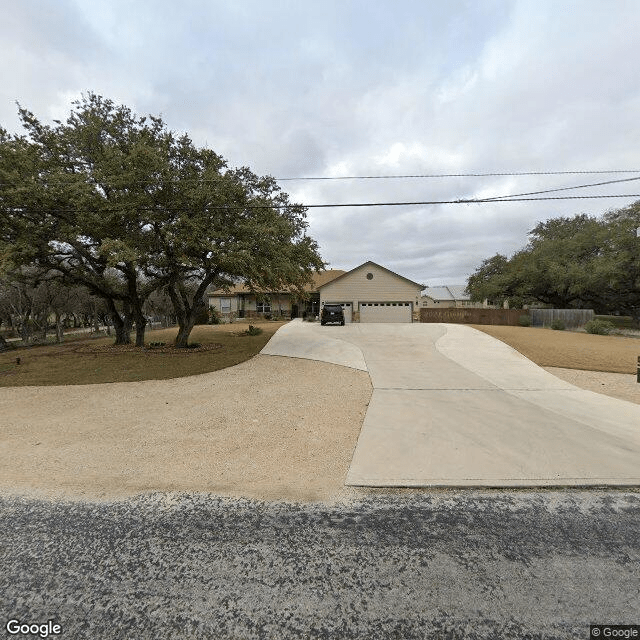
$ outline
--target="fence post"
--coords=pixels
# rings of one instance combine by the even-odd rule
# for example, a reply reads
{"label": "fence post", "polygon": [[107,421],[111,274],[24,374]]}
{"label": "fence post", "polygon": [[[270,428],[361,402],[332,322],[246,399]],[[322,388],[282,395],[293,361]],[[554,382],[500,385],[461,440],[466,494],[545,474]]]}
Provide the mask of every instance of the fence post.
{"label": "fence post", "polygon": [[640,383],[640,356],[638,356],[637,371],[637,383]]}

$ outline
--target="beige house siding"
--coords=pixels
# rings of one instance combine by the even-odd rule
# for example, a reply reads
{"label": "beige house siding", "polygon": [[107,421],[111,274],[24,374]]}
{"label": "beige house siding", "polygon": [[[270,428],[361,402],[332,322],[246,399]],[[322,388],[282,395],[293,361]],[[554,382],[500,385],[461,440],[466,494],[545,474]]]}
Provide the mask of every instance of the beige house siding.
{"label": "beige house siding", "polygon": [[[237,313],[238,309],[238,299],[237,295],[231,295],[226,296],[209,296],[209,306],[216,308],[218,312],[223,313]],[[226,308],[223,310],[222,300],[226,300],[230,301],[230,308],[228,311]]]}
{"label": "beige house siding", "polygon": [[[262,296],[256,296],[252,294],[243,294],[243,300],[239,294],[219,295],[213,295],[209,294],[209,307],[215,307],[223,316],[230,315],[237,315],[239,310],[243,309],[249,318],[261,313],[257,311],[257,304],[258,300],[270,301],[271,309],[269,313],[273,314],[290,313],[291,309],[291,302],[289,294],[273,294]],[[223,310],[222,300],[230,300],[230,307]]]}
{"label": "beige house siding", "polygon": [[[325,285],[320,288],[320,308],[324,303],[341,302],[352,302],[353,318],[355,322],[359,322],[359,302],[412,302],[412,309],[416,314],[419,306],[421,287],[414,284],[372,263],[366,263],[351,272]],[[367,274],[372,274],[372,279],[367,278]]]}

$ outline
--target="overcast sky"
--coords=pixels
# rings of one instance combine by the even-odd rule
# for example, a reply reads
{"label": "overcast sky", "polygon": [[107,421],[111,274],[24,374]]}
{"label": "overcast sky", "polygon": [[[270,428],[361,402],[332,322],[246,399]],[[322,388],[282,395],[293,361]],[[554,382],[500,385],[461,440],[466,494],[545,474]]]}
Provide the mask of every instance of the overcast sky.
{"label": "overcast sky", "polygon": [[[72,99],[89,90],[128,105],[141,114],[161,114],[170,129],[188,132],[198,145],[208,145],[235,166],[245,165],[260,174],[284,177],[557,171],[640,170],[640,2],[635,0],[467,1],[334,1],[56,0],[0,0],[0,125],[17,132],[16,100],[44,120],[67,117]],[[526,243],[526,234],[537,222],[560,215],[597,214],[629,204],[639,198],[365,208],[309,209],[310,232],[331,268],[350,269],[369,259],[426,285],[463,283],[482,261],[498,252],[510,254]],[[280,182],[293,199],[304,204],[441,200],[495,196],[640,176],[636,174]],[[640,181],[566,192],[558,195],[640,194]]]}

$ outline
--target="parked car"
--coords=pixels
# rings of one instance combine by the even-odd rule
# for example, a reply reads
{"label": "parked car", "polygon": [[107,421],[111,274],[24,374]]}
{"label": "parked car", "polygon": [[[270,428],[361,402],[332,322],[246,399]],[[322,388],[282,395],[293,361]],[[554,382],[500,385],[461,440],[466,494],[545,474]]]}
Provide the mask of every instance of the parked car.
{"label": "parked car", "polygon": [[328,323],[337,323],[341,325],[345,324],[344,312],[340,304],[325,304],[322,309],[321,316],[321,325],[324,325]]}

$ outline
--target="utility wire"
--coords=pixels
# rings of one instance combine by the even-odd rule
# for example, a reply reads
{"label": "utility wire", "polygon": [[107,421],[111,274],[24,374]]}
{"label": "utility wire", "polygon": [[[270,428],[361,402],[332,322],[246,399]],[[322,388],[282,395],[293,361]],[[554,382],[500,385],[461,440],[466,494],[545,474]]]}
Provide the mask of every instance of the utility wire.
{"label": "utility wire", "polygon": [[[604,170],[582,171],[557,171],[523,172],[474,173],[448,174],[418,174],[396,175],[379,175],[319,177],[295,177],[273,178],[276,182],[287,181],[321,181],[346,180],[406,179],[431,178],[489,177],[524,176],[582,175],[609,174],[640,174],[640,169],[634,170]],[[224,174],[215,178],[182,178],[172,182],[178,183],[187,182],[199,182],[203,183],[216,182],[224,178]],[[0,186],[21,186],[19,182],[0,182]],[[65,178],[60,177],[56,179],[47,178],[49,183],[66,182]],[[128,184],[149,184],[150,181],[137,180]],[[76,177],[81,174],[68,174]]]}
{"label": "utility wire", "polygon": [[[208,209],[236,210],[263,209],[283,209],[295,207],[300,207],[305,209],[316,208],[378,207],[409,206],[441,205],[450,204],[493,204],[506,202],[565,200],[594,199],[623,198],[640,198],[640,194],[614,194],[600,195],[566,196],[520,197],[514,197],[504,196],[499,199],[470,199],[392,202],[350,203],[310,204],[306,205],[300,204],[236,205],[211,205]],[[81,213],[79,209],[43,209],[26,207],[28,212],[41,213]],[[99,211],[121,211],[127,209],[126,205],[119,206],[101,207]],[[139,210],[145,210],[140,207],[134,207]]]}
{"label": "utility wire", "polygon": [[[640,176],[635,176],[637,177],[605,181],[599,182],[551,189],[515,194],[511,194],[500,196],[495,196],[472,200],[481,201],[496,201],[524,196],[538,195],[576,189],[588,188],[596,186],[600,186],[640,180]],[[6,185],[10,183],[0,183],[0,185]],[[610,196],[613,197],[620,197],[618,196]],[[640,173],[639,171],[635,173]]]}
{"label": "utility wire", "polygon": [[291,181],[348,180],[396,179],[431,178],[477,177],[512,176],[535,176],[558,175],[576,175],[640,173],[640,170],[595,170],[591,171],[551,171],[529,172],[514,172],[480,173],[440,174],[422,174],[388,175],[340,176],[318,177],[293,177],[275,178],[276,181]]}
{"label": "utility wire", "polygon": [[[448,204],[483,204],[505,202],[534,201],[560,200],[595,199],[618,198],[631,198],[640,197],[640,194],[613,194],[611,195],[569,196],[524,197],[517,198],[505,196],[497,200],[489,199],[466,199],[435,201],[395,202],[367,203],[322,204],[316,205],[302,205],[306,208],[359,207],[396,206],[410,206],[425,205]],[[255,208],[265,208],[261,206]]]}
{"label": "utility wire", "polygon": [[486,198],[481,199],[484,201],[497,201],[506,198],[514,198],[522,196],[526,196],[557,192],[576,189],[587,188],[595,186],[600,186],[610,184],[634,181],[640,180],[640,177],[636,177],[632,178],[628,178],[581,185],[545,190],[531,192]]}

